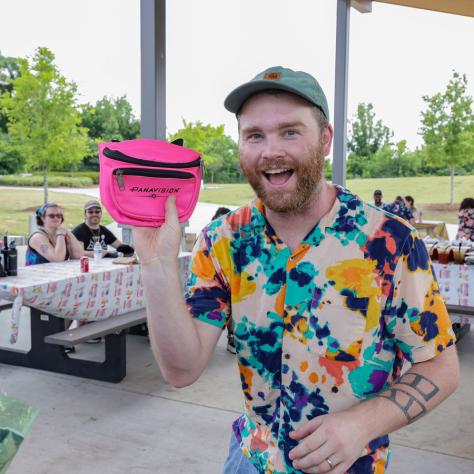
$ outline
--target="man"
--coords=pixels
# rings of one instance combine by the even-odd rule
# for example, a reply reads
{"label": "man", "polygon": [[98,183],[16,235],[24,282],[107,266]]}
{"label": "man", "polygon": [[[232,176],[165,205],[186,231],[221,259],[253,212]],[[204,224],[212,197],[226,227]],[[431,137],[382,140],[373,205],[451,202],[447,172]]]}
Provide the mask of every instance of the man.
{"label": "man", "polygon": [[131,246],[124,244],[109,230],[104,226],[100,225],[102,214],[102,208],[100,203],[96,200],[89,200],[84,206],[84,218],[85,222],[75,227],[72,231],[76,238],[83,243],[86,256],[93,257],[94,255],[93,249],[94,245],[97,241],[101,244],[103,256],[117,256],[113,253],[109,253],[107,249],[109,245],[126,255],[133,255],[134,250]]}
{"label": "man", "polygon": [[374,204],[375,206],[380,208],[383,207],[383,195],[381,190],[377,189],[378,190],[375,190],[373,194]]}
{"label": "man", "polygon": [[[234,422],[230,447],[223,473],[384,473],[388,454],[387,434],[419,418],[451,394],[458,384],[459,370],[451,325],[431,269],[426,249],[413,229],[402,220],[368,205],[347,190],[326,183],[323,172],[324,159],[330,152],[333,135],[326,98],[316,79],[305,73],[274,66],[231,92],[225,102],[226,108],[238,116],[240,166],[259,198],[208,225],[197,239],[184,300],[181,294],[177,260],[180,232],[174,198],[168,199],[166,222],[160,229],[134,228],[134,241],[141,260],[152,349],[166,380],[177,388],[193,383],[206,367],[228,318],[232,318],[244,400],[244,413]],[[414,365],[401,377],[404,362]]]}

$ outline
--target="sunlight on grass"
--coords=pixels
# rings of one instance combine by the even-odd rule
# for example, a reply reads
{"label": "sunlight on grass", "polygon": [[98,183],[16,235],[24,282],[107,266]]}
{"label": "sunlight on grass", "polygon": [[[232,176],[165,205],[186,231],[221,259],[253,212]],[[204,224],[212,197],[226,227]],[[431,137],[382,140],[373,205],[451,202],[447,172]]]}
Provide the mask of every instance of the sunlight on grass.
{"label": "sunlight on grass", "polygon": [[[27,188],[21,189],[10,189],[4,187],[0,189],[0,234],[2,234],[7,230],[10,235],[27,235],[29,218],[43,202],[43,191],[33,190]],[[49,201],[59,203],[64,209],[65,220],[64,225],[69,228],[83,222],[83,209],[84,203],[92,198],[86,195],[62,193],[51,191],[49,194]],[[105,210],[102,223],[105,225],[113,221],[111,218]]]}
{"label": "sunlight on grass", "polygon": [[[424,210],[424,220],[440,220],[450,223],[457,223],[457,209],[460,201],[465,197],[474,195],[474,176],[460,176],[455,178],[455,199],[456,205],[449,210],[445,204],[449,202],[449,177],[427,177],[348,180],[347,187],[368,202],[372,202],[373,189],[381,189],[384,194],[384,202],[391,202],[397,195],[412,195],[415,199],[415,205]],[[0,234],[6,230],[13,235],[28,235],[28,218],[42,202],[43,198],[42,191],[25,188],[20,190],[0,187]],[[251,200],[255,194],[248,184],[206,184],[200,194],[200,202],[240,206]],[[68,227],[78,225],[83,219],[83,205],[91,196],[50,191],[50,200],[63,205],[65,213],[65,223]],[[104,211],[103,224],[112,223],[112,218]]]}

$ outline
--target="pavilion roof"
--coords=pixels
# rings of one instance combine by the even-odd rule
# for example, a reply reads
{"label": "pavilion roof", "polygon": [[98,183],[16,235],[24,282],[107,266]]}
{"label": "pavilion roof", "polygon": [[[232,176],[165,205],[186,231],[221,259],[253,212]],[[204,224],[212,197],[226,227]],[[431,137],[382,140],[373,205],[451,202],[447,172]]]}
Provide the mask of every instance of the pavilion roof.
{"label": "pavilion roof", "polygon": [[373,0],[382,3],[391,4],[417,8],[434,11],[454,14],[466,16],[470,17],[474,17],[474,0]]}

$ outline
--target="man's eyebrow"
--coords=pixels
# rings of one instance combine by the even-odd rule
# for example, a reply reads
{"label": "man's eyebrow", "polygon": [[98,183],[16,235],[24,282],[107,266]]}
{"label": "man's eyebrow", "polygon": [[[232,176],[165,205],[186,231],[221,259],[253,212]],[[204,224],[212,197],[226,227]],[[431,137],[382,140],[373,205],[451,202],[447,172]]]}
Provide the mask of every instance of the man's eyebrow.
{"label": "man's eyebrow", "polygon": [[290,122],[283,122],[279,124],[278,124],[277,128],[280,129],[294,128],[301,127],[306,127],[306,126],[303,122],[299,121],[294,121]]}
{"label": "man's eyebrow", "polygon": [[247,134],[251,133],[260,132],[261,130],[261,128],[257,126],[248,126],[250,127],[246,127],[240,130],[242,134]]}
{"label": "man's eyebrow", "polygon": [[[274,127],[278,130],[284,129],[301,127],[305,128],[306,126],[303,122],[299,121],[292,121],[288,122],[282,122],[278,124]],[[259,132],[263,129],[260,126],[252,125],[243,129],[240,131],[244,134]]]}

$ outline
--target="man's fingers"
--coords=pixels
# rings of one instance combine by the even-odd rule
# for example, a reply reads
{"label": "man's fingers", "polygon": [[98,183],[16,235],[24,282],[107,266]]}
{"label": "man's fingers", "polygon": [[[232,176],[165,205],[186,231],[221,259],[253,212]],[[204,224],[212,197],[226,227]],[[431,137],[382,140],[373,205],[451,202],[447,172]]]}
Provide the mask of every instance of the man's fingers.
{"label": "man's fingers", "polygon": [[[316,471],[323,473],[330,471],[336,465],[335,461],[332,461],[334,454],[334,448],[327,442],[322,445],[309,451],[306,455],[293,461],[293,465],[296,469],[301,470],[306,472],[310,468],[316,467],[320,468]],[[325,459],[330,458],[332,466]]]}
{"label": "man's fingers", "polygon": [[325,444],[326,440],[321,434],[317,433],[313,433],[312,436],[308,436],[304,439],[300,441],[298,445],[289,452],[289,457],[293,460],[300,459],[306,456],[310,453],[318,449]]}
{"label": "man's fingers", "polygon": [[315,418],[309,421],[301,426],[295,431],[290,432],[289,434],[292,439],[298,440],[304,438],[315,431],[321,424],[323,420],[324,415]]}

